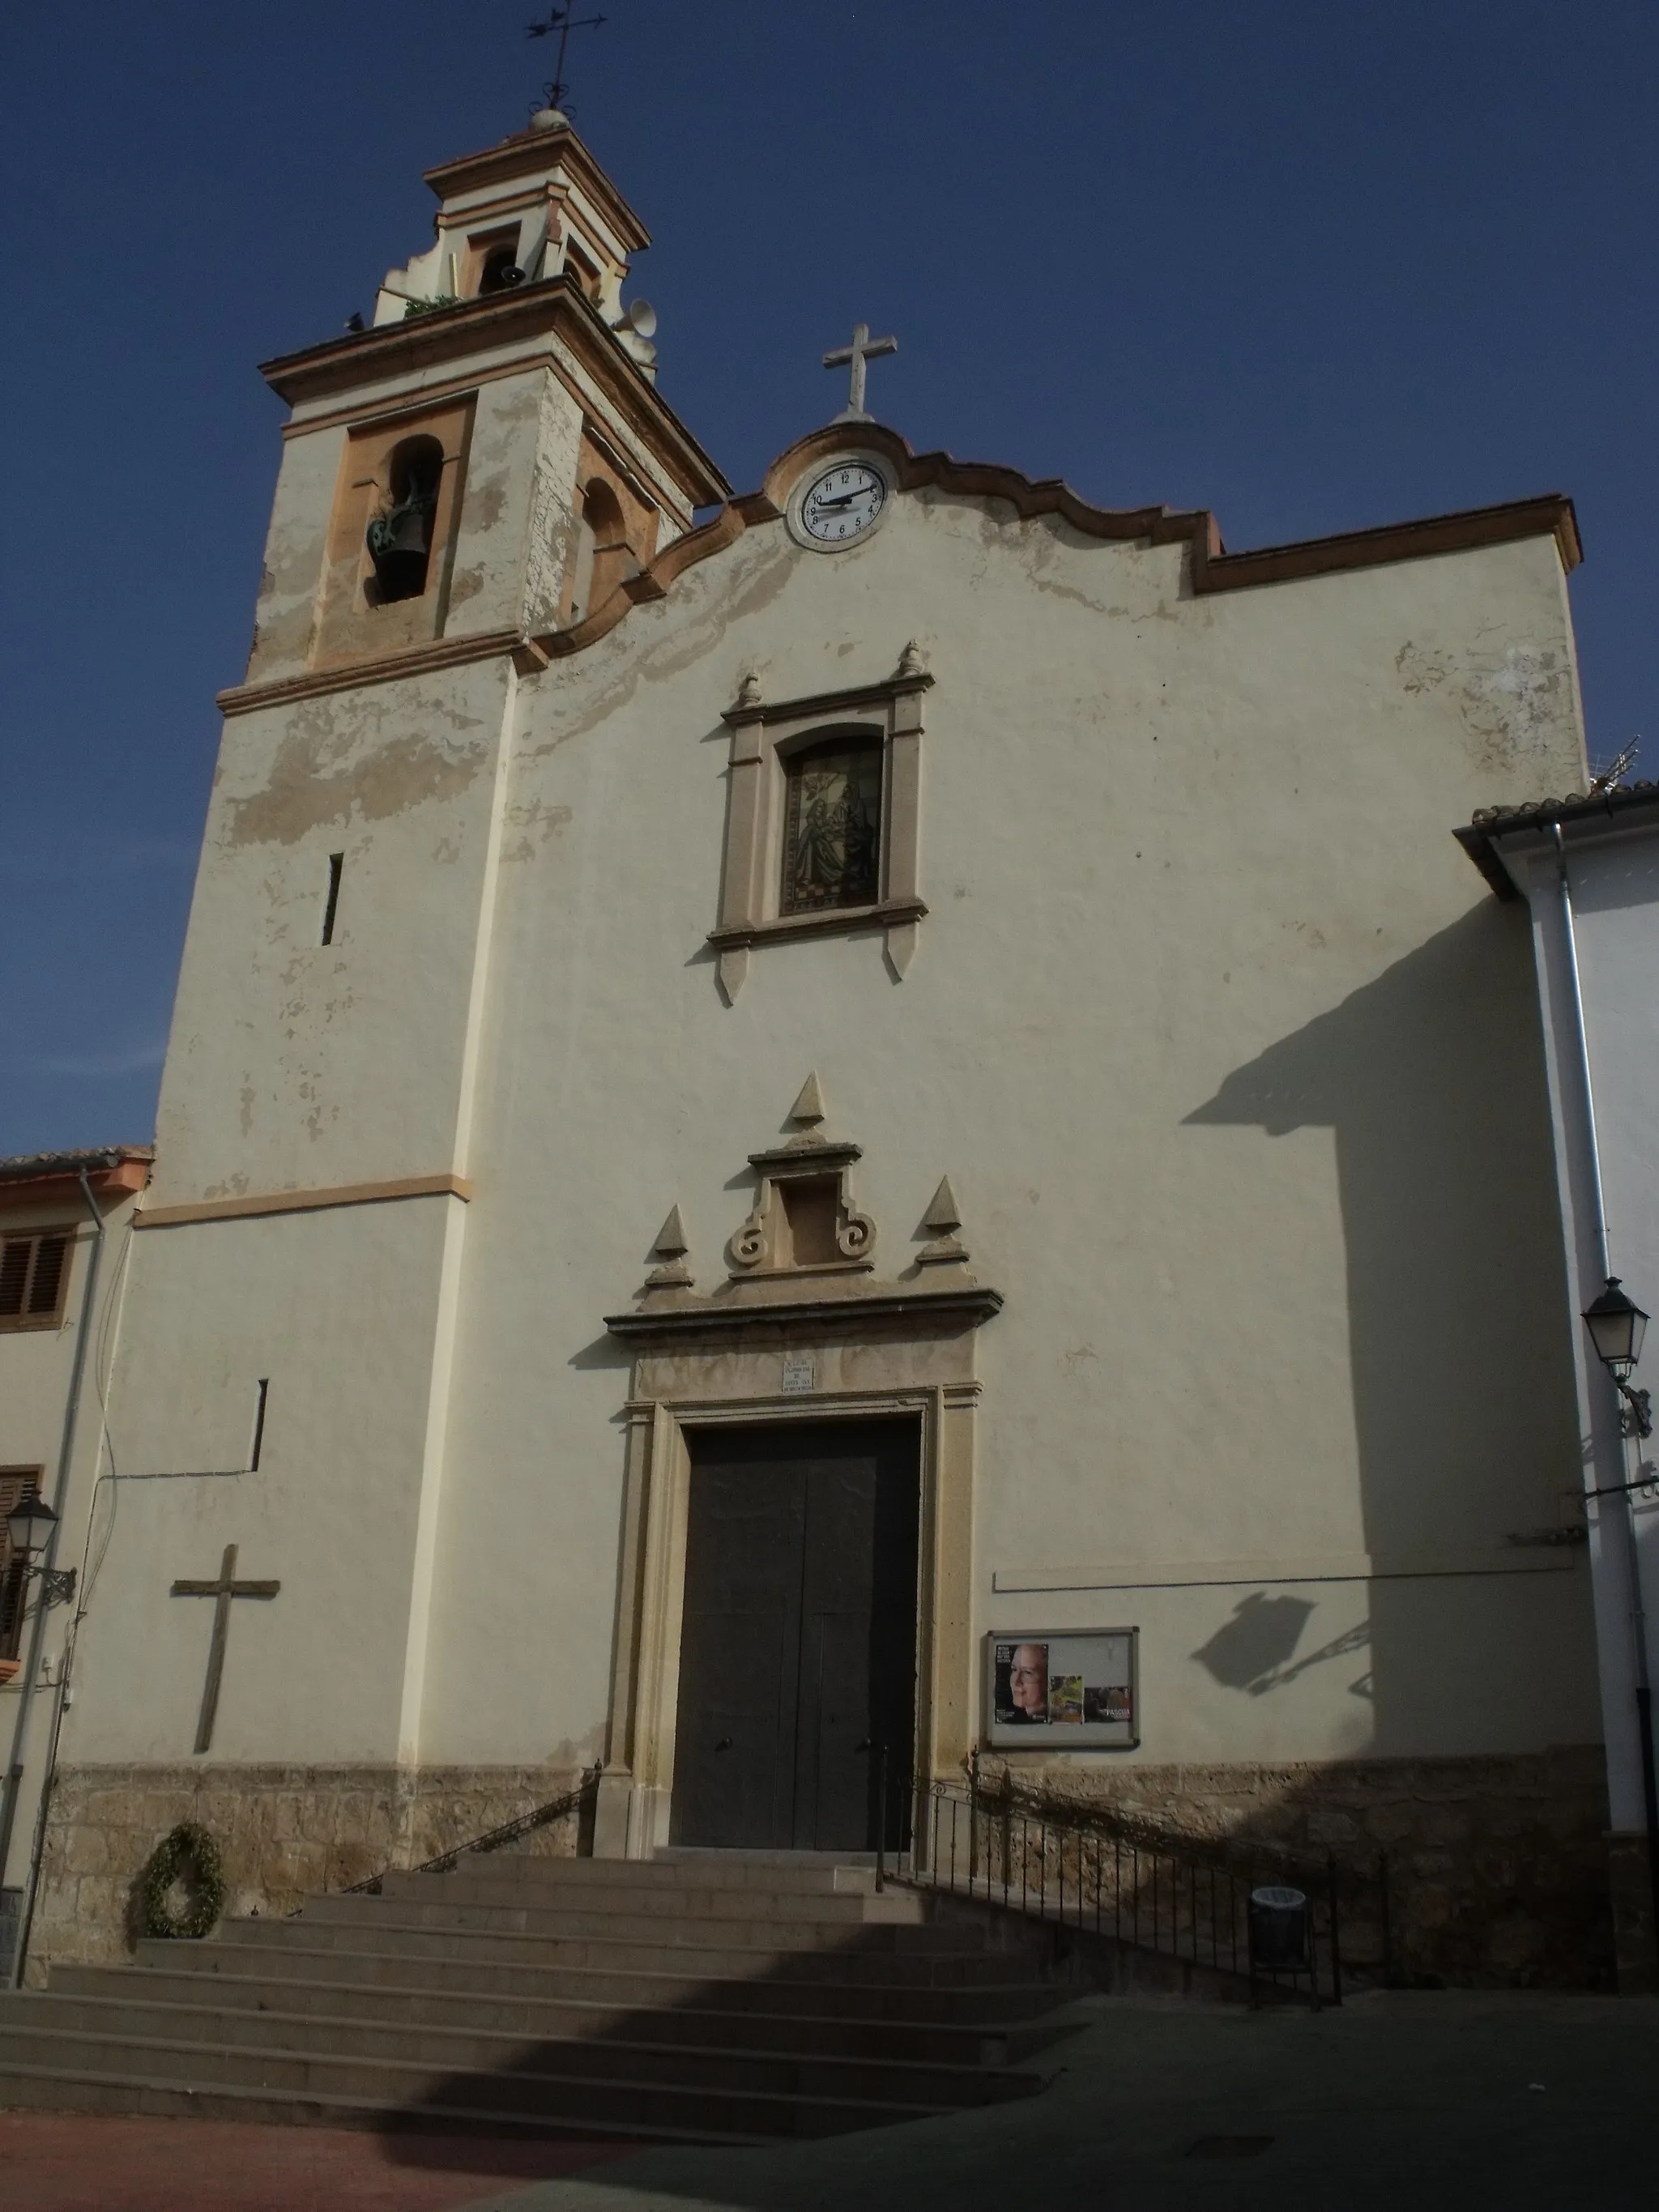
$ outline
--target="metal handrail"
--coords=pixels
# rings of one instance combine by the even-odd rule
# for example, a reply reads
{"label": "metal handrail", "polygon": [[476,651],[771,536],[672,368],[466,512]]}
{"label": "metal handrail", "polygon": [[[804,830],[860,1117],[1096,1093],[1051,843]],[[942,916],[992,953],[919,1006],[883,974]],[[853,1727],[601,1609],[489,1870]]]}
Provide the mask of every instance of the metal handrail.
{"label": "metal handrail", "polygon": [[[1249,1980],[1253,2002],[1265,1984],[1304,1992],[1315,2005],[1342,2002],[1345,1975],[1392,1981],[1392,1918],[1386,1857],[1367,1870],[1252,1838],[1194,1837],[1115,1810],[1058,1803],[1006,1778],[984,1784],[973,1765],[966,1785],[935,1781],[919,1792],[912,1881],[924,1887],[994,1905],[1128,1947]],[[1291,1931],[1251,1895],[1264,1886],[1296,1887],[1306,1900]]]}
{"label": "metal handrail", "polygon": [[434,1873],[451,1871],[463,1857],[500,1850],[575,1810],[596,1791],[603,1764],[597,1763],[564,1795],[448,1850],[409,1869],[390,1869],[345,1887],[341,1894],[381,1894],[385,1871]]}

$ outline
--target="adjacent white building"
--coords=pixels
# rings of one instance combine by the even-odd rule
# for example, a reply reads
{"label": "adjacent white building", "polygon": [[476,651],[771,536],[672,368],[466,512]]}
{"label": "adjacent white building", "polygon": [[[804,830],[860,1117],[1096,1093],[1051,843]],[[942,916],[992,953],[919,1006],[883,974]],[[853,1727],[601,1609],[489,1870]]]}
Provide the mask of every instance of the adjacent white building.
{"label": "adjacent white building", "polygon": [[[1502,900],[1524,900],[1530,917],[1553,1116],[1571,1310],[1582,1316],[1614,1275],[1641,1309],[1659,1312],[1659,785],[1641,782],[1584,796],[1481,811],[1461,838]],[[1595,1353],[1586,1330],[1572,1328],[1607,1767],[1614,1905],[1627,1985],[1654,1977],[1654,1751],[1650,1690],[1659,1667],[1659,1477],[1654,1442]],[[1658,1338],[1644,1365],[1652,1382]]]}

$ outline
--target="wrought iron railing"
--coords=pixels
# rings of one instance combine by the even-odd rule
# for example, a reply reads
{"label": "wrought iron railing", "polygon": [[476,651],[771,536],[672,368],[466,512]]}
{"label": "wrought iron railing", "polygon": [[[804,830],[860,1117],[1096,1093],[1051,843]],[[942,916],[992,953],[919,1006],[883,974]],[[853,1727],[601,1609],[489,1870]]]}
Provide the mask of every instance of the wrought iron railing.
{"label": "wrought iron railing", "polygon": [[902,1879],[1249,1982],[1253,2002],[1267,1985],[1304,1993],[1316,2005],[1342,2002],[1345,1983],[1393,1979],[1391,1914],[1386,1858],[1364,1869],[1250,1839],[1192,1837],[1109,1808],[1055,1804],[1003,1779],[981,1784],[975,1772],[966,1786],[936,1782],[918,1794],[916,1837]]}
{"label": "wrought iron railing", "polygon": [[[576,1785],[561,1796],[489,1831],[461,1843],[406,1871],[426,1873],[449,1872],[465,1857],[502,1849],[580,1809],[595,1794],[602,1768],[598,1763],[585,1772]],[[381,1894],[383,1872],[347,1886],[341,1894]]]}

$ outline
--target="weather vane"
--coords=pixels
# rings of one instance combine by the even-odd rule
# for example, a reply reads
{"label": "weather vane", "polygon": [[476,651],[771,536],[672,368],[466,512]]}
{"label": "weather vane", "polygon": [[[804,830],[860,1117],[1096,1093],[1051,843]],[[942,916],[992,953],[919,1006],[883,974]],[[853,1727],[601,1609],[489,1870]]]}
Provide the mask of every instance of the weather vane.
{"label": "weather vane", "polygon": [[532,40],[547,37],[557,33],[559,41],[553,77],[543,88],[546,106],[562,111],[567,108],[568,82],[564,72],[568,37],[573,30],[601,26],[607,19],[602,15],[580,19],[574,16],[574,0],[565,0],[565,5],[552,7],[545,19],[526,27],[526,35]]}

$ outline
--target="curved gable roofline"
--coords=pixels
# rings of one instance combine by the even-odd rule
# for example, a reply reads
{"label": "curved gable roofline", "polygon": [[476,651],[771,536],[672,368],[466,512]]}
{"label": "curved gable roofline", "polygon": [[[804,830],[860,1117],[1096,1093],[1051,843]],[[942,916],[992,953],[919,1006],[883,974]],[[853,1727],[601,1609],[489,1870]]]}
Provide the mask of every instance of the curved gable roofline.
{"label": "curved gable roofline", "polygon": [[771,464],[760,491],[732,499],[710,522],[674,541],[641,573],[623,581],[580,625],[538,635],[532,644],[551,659],[578,653],[618,625],[634,605],[665,597],[679,574],[732,543],[747,528],[781,520],[789,492],[803,471],[817,459],[853,447],[879,453],[891,464],[901,493],[934,487],[961,496],[1007,501],[1022,520],[1054,514],[1082,534],[1104,540],[1189,544],[1194,594],[1253,587],[1547,536],[1553,538],[1565,570],[1571,572],[1583,558],[1574,507],[1566,495],[1555,494],[1237,553],[1225,550],[1214,516],[1207,510],[1172,511],[1162,506],[1118,511],[1093,506],[1059,478],[1035,480],[1000,465],[959,462],[943,451],[916,454],[899,434],[881,425],[832,423],[799,440]]}

